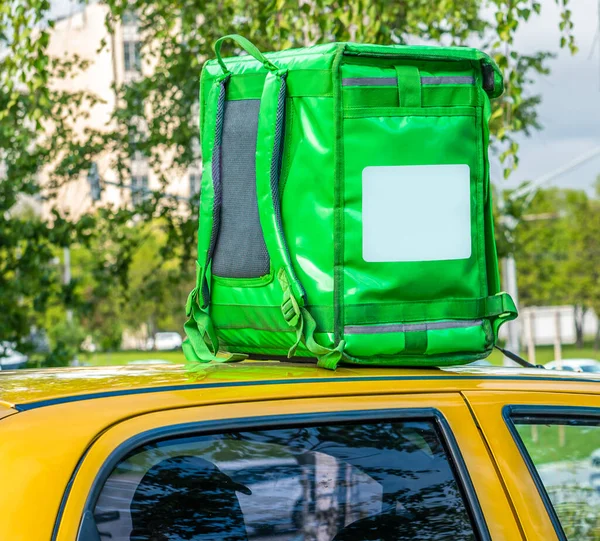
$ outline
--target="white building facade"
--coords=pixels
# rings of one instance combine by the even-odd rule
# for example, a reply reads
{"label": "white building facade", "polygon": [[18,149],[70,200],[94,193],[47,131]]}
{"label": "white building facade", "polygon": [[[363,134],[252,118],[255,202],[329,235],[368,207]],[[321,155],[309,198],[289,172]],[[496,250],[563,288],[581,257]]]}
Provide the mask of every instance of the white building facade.
{"label": "white building facade", "polygon": [[[101,131],[111,129],[111,115],[118,104],[115,89],[135,80],[151,70],[152,66],[143,59],[141,52],[141,41],[138,29],[137,19],[133,13],[126,14],[121,23],[115,22],[113,31],[109,32],[104,24],[109,7],[99,3],[90,3],[82,10],[56,22],[51,34],[49,49],[50,56],[59,58],[74,54],[90,62],[89,68],[72,78],[54,81],[55,87],[72,91],[87,91],[97,96],[102,101],[89,109],[89,118],[75,124],[76,131],[82,134],[86,127]],[[169,183],[165,190],[145,158],[140,152],[134,152],[129,161],[129,178],[120,181],[118,174],[114,167],[114,157],[107,152],[96,159],[95,166],[100,182],[100,193],[94,194],[87,174],[83,173],[79,178],[70,180],[60,191],[53,205],[74,217],[88,211],[95,203],[93,196],[99,197],[99,204],[121,206],[130,202],[135,203],[145,196],[148,190],[160,190],[183,199],[193,197],[199,193],[201,169],[199,163],[185,171],[168,172]],[[40,179],[42,186],[48,177],[47,172],[41,172]]]}

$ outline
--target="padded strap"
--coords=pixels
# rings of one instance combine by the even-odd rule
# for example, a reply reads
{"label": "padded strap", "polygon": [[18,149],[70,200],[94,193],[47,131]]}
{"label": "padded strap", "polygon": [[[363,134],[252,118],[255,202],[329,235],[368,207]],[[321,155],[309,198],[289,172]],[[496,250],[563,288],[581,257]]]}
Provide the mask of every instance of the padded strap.
{"label": "padded strap", "polygon": [[278,279],[283,291],[282,314],[288,325],[296,331],[296,340],[294,344],[290,349],[288,353],[288,359],[293,356],[300,342],[302,342],[311,354],[317,358],[318,362],[318,366],[331,369],[335,369],[340,360],[342,359],[345,342],[341,340],[336,348],[330,348],[323,346],[317,342],[314,335],[316,331],[316,322],[307,309],[299,304],[293,295],[287,278],[287,274],[283,268],[278,273]]}
{"label": "padded strap", "polygon": [[398,82],[399,104],[400,107],[421,107],[422,103],[421,88],[421,80],[419,70],[417,67],[404,65],[402,66],[395,66]]}
{"label": "padded strap", "polygon": [[186,313],[189,318],[184,325],[184,327],[187,337],[182,346],[186,360],[206,363],[207,362],[234,362],[244,360],[248,355],[223,352],[219,352],[219,343],[216,331],[210,317],[207,312],[200,308],[197,297],[197,289],[195,288],[188,297],[186,305]]}
{"label": "padded strap", "polygon": [[202,187],[200,199],[200,217],[198,233],[197,287],[200,306],[207,309],[209,302],[209,291],[207,274],[209,265],[213,255],[220,225],[221,197],[221,173],[220,158],[224,116],[226,86],[230,76],[224,75],[217,78],[210,91],[206,106],[204,133],[202,135],[202,153],[204,162],[202,180]]}
{"label": "padded strap", "polygon": [[231,34],[222,37],[217,40],[214,45],[215,54],[224,74],[231,73],[230,72],[221,56],[220,52],[223,41],[230,39],[234,41],[244,49],[249,54],[257,60],[262,63],[265,68],[271,71],[277,71],[279,68],[270,61],[262,54],[258,48],[247,39],[242,36],[235,34]]}
{"label": "padded strap", "polygon": [[315,338],[316,323],[306,308],[306,296],[303,286],[297,277],[293,267],[283,229],[279,191],[280,160],[282,148],[284,129],[287,69],[267,73],[260,105],[256,157],[256,170],[257,196],[261,226],[272,265],[277,269],[277,277],[283,293],[281,308],[284,319],[296,332],[296,339],[288,353],[288,358],[293,356],[300,342],[304,344],[311,354],[318,358],[320,367],[324,363],[333,368],[341,358],[344,345],[343,341],[334,349],[328,348],[318,343]]}
{"label": "padded strap", "polygon": [[292,293],[297,303],[302,307],[305,303],[305,295],[304,290],[293,269],[283,229],[279,196],[279,172],[284,130],[286,81],[287,70],[267,73],[260,104],[256,153],[256,180],[257,198],[260,222],[268,252],[273,266],[278,271],[283,268],[287,275],[287,280]]}
{"label": "padded strap", "polygon": [[230,74],[225,74],[217,78],[210,91],[206,106],[206,123],[203,136],[203,152],[204,160],[203,181],[198,239],[198,260],[196,264],[196,286],[188,297],[186,305],[186,314],[188,318],[184,326],[187,337],[183,344],[184,355],[188,361],[207,362],[217,362],[238,361],[244,359],[247,355],[219,352],[219,343],[217,334],[209,314],[210,295],[208,271],[213,255],[220,226],[221,186],[221,171],[220,158],[226,87]]}

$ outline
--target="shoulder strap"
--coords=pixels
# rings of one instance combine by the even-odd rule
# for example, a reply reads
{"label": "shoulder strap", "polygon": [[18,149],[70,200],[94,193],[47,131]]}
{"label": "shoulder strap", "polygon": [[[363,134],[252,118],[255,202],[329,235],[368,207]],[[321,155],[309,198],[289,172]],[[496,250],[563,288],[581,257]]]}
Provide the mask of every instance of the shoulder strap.
{"label": "shoulder strap", "polygon": [[306,307],[307,301],[305,291],[294,270],[283,230],[279,192],[280,165],[284,128],[287,70],[281,69],[267,73],[260,104],[256,158],[256,171],[257,195],[260,221],[269,255],[276,272],[283,295],[281,308],[284,319],[296,332],[296,343],[289,349],[288,357],[292,357],[300,341],[318,360],[320,365],[327,361],[334,366],[341,359],[345,342],[340,342],[336,348],[328,348],[319,344],[315,338],[316,324]]}
{"label": "shoulder strap", "polygon": [[228,73],[216,78],[208,97],[205,116],[207,124],[204,129],[202,140],[204,164],[203,171],[203,182],[200,206],[200,215],[211,218],[204,221],[199,220],[198,239],[198,254],[196,278],[196,286],[189,295],[186,305],[186,314],[189,319],[184,325],[187,337],[183,345],[184,355],[188,361],[208,362],[212,361],[219,362],[243,360],[247,355],[219,352],[219,343],[216,331],[209,314],[210,294],[208,271],[215,248],[220,225],[221,197],[221,144],[224,114],[226,85],[230,77]]}

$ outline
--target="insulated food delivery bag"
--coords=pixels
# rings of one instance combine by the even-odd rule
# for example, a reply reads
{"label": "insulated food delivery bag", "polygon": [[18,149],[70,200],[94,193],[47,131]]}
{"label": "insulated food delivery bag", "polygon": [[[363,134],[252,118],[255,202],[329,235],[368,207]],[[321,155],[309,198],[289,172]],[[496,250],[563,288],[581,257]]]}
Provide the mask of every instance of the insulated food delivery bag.
{"label": "insulated food delivery bag", "polygon": [[[233,35],[222,38],[215,43],[216,60],[207,61],[200,79],[202,169],[196,286],[187,301],[185,356],[191,361],[226,361],[250,357],[313,357],[322,367],[335,368],[338,362],[385,365],[449,365],[472,361],[489,355],[497,339],[500,324],[517,316],[513,301],[500,288],[494,233],[488,158],[490,99],[502,94],[502,77],[492,59],[476,49],[334,43],[264,55],[244,37]],[[224,39],[232,39],[249,54],[233,58],[221,58],[220,49]]]}

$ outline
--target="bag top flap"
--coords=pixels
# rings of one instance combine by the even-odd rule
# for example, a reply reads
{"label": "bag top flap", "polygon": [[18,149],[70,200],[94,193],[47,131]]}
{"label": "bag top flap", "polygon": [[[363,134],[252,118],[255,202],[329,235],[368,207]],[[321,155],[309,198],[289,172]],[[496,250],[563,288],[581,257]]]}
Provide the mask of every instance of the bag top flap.
{"label": "bag top flap", "polygon": [[[265,53],[264,56],[279,67],[291,70],[328,70],[332,69],[334,59],[341,49],[345,55],[379,58],[394,58],[406,60],[432,60],[452,62],[459,61],[467,61],[481,64],[484,78],[484,87],[491,99],[500,96],[503,91],[503,78],[500,70],[492,58],[478,49],[463,47],[414,46],[404,45],[379,45],[352,43],[329,43],[305,48],[291,49],[275,52]],[[266,71],[261,63],[250,55],[222,58],[228,70],[234,74],[253,74]],[[211,59],[205,63],[203,71],[203,82],[222,75],[222,69],[216,59]]]}

